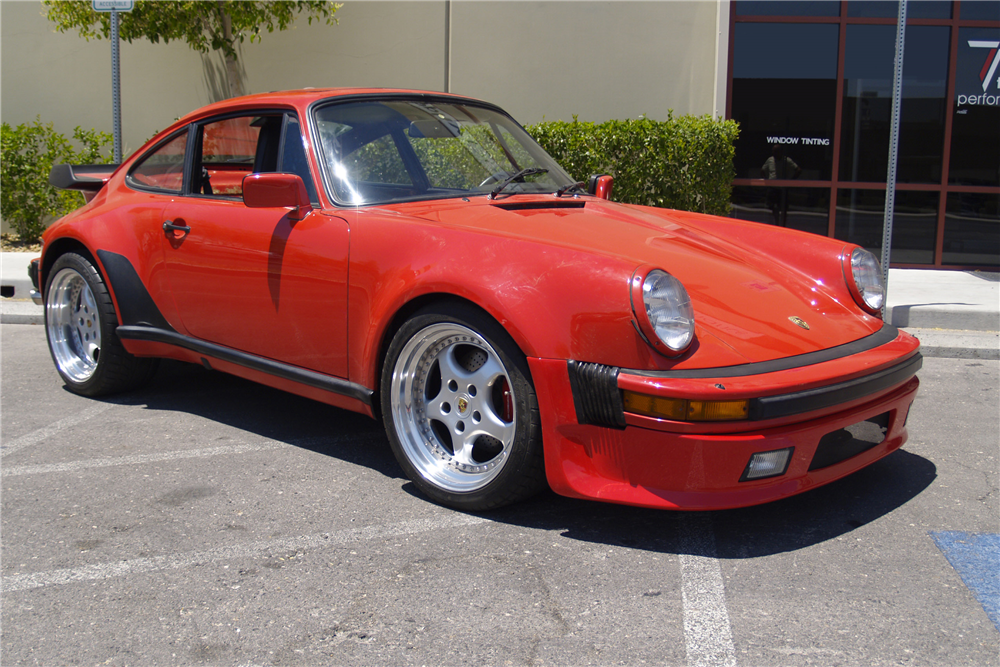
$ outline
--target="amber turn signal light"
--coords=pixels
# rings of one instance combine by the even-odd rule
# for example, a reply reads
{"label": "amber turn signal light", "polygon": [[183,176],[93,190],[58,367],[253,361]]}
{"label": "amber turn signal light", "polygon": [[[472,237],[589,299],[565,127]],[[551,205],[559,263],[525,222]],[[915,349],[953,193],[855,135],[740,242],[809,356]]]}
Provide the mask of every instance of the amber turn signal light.
{"label": "amber turn signal light", "polygon": [[748,416],[749,400],[709,401],[659,397],[624,391],[623,398],[625,411],[652,417],[680,421],[728,421],[745,420]]}

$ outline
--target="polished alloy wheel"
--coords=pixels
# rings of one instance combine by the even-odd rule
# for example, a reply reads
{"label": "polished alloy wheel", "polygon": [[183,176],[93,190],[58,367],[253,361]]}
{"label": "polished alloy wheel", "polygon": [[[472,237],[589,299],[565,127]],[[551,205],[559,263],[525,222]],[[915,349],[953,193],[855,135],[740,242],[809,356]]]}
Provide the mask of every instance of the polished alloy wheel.
{"label": "polished alloy wheel", "polygon": [[100,315],[94,295],[84,277],[74,269],[66,268],[57,273],[50,284],[45,306],[47,331],[53,355],[60,370],[74,382],[84,382],[91,378],[97,369],[101,351],[101,340],[102,336]]}
{"label": "polished alloy wheel", "polygon": [[421,476],[436,487],[452,493],[474,492],[489,484],[501,471],[508,460],[515,437],[515,410],[509,374],[496,351],[485,339],[474,331],[458,324],[445,322],[428,326],[412,336],[400,352],[393,370],[391,385],[391,408],[396,431],[405,456]]}

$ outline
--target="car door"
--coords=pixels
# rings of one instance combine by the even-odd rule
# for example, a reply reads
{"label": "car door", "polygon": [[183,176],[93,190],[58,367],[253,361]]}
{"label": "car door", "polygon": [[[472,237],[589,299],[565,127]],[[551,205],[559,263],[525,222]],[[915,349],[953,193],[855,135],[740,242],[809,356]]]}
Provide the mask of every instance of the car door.
{"label": "car door", "polygon": [[316,187],[306,161],[300,124],[293,114],[276,112],[217,118],[197,125],[192,135],[191,163],[186,194],[171,201],[164,210],[164,266],[179,315],[189,335],[237,350],[335,376],[347,377],[346,320],[349,227],[345,219],[314,209],[301,220],[291,220],[286,209],[247,208],[242,199],[242,177],[255,172],[288,171],[302,176],[317,207]]}

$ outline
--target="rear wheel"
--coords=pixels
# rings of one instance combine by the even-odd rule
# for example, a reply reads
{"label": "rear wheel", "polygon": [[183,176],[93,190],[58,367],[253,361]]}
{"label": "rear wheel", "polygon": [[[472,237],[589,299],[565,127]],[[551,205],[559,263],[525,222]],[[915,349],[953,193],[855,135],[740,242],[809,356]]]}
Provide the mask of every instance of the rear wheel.
{"label": "rear wheel", "polygon": [[381,387],[382,414],[393,452],[407,475],[426,495],[445,505],[464,510],[486,510],[514,502],[541,490],[545,483],[537,403],[524,356],[503,329],[490,318],[469,307],[450,305],[422,311],[406,322],[392,339],[384,366]]}
{"label": "rear wheel", "polygon": [[117,318],[111,298],[101,276],[88,260],[74,252],[60,256],[50,271],[45,291],[45,328],[50,351],[57,370],[71,391],[82,395],[95,396],[122,391],[140,386],[149,380],[155,371],[157,360],[134,357],[125,350],[115,333]]}

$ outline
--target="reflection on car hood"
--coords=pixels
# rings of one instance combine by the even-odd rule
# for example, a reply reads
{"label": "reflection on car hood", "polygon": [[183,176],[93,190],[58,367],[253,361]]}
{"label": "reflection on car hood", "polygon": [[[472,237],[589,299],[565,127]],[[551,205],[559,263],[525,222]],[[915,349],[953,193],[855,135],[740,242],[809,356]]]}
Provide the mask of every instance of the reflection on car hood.
{"label": "reflection on car hood", "polygon": [[[577,249],[614,260],[662,268],[680,279],[689,293],[695,312],[698,338],[716,359],[711,365],[727,365],[768,360],[823,349],[857,340],[878,331],[882,321],[861,312],[847,291],[837,255],[840,247],[826,238],[801,234],[793,240],[804,245],[814,241],[831,247],[824,265],[793,266],[773,260],[762,252],[774,240],[763,234],[758,245],[737,242],[724,236],[729,220],[658,209],[623,205],[591,199],[515,198],[488,203],[484,200],[452,205],[438,201],[429,206],[415,203],[398,207],[399,212],[428,220]],[[772,230],[760,228],[767,235]]]}

